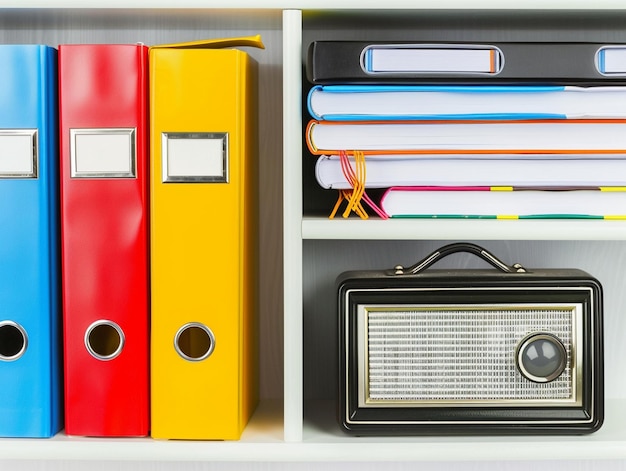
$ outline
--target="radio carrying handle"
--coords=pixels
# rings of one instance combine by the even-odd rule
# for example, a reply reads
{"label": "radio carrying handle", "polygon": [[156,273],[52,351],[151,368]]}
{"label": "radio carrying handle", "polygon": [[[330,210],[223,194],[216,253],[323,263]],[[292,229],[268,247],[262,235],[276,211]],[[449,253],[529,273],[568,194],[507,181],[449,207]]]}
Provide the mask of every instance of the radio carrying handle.
{"label": "radio carrying handle", "polygon": [[473,254],[477,256],[501,271],[507,273],[525,273],[526,271],[520,264],[508,265],[500,260],[483,248],[475,244],[461,242],[463,243],[455,243],[444,246],[433,252],[422,260],[411,266],[406,268],[400,265],[393,268],[396,275],[413,275],[421,272],[443,258],[454,253],[464,252]]}

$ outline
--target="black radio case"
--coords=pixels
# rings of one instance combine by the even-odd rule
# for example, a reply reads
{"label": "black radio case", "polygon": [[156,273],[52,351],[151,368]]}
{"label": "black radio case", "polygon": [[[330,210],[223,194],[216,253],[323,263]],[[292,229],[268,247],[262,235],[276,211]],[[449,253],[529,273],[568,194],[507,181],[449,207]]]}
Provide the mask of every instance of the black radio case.
{"label": "black radio case", "polygon": [[[410,268],[397,267],[391,270],[344,272],[337,280],[339,331],[339,420],[346,432],[359,435],[486,434],[582,434],[596,431],[603,423],[603,335],[602,288],[599,282],[584,271],[576,269],[546,269],[528,270],[518,265],[506,265],[481,247],[466,242],[444,246]],[[456,252],[470,252],[493,265],[496,269],[437,270],[428,268],[443,257]]]}

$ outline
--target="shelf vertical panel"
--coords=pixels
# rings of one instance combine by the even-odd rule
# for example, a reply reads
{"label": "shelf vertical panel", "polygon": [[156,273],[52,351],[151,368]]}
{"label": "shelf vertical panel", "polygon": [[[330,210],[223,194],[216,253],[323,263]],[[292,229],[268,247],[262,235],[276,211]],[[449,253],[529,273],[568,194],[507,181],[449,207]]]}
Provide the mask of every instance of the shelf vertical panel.
{"label": "shelf vertical panel", "polygon": [[298,442],[302,440],[303,418],[303,402],[302,281],[302,151],[301,137],[302,123],[301,105],[302,83],[302,12],[298,10],[283,10],[283,189],[284,291],[284,439],[288,442]]}

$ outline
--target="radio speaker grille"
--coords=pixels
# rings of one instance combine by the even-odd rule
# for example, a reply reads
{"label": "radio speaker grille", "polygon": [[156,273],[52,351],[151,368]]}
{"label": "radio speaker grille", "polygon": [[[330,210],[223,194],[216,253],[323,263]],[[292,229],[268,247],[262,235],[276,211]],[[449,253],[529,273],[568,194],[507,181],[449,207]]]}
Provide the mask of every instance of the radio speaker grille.
{"label": "radio speaker grille", "polygon": [[[371,402],[451,401],[486,401],[565,400],[573,398],[572,357],[573,316],[570,308],[457,309],[412,309],[404,310],[366,310],[367,340],[366,401]],[[558,337],[566,348],[567,362],[565,370],[560,377],[550,383],[535,383],[523,377],[517,369],[515,355],[518,342],[532,332],[548,332]]]}

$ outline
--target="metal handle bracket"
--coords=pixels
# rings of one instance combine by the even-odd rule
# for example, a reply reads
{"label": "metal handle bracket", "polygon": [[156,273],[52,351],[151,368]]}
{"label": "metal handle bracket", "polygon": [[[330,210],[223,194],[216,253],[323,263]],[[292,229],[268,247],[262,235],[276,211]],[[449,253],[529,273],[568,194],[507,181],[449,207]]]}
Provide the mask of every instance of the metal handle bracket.
{"label": "metal handle bracket", "polygon": [[445,257],[454,253],[464,252],[473,254],[490,264],[501,271],[507,273],[525,273],[526,269],[521,265],[517,263],[512,265],[507,265],[485,249],[475,244],[467,243],[463,242],[450,244],[440,248],[412,266],[405,268],[400,265],[394,267],[394,271],[395,275],[412,275],[420,273],[438,261]]}

